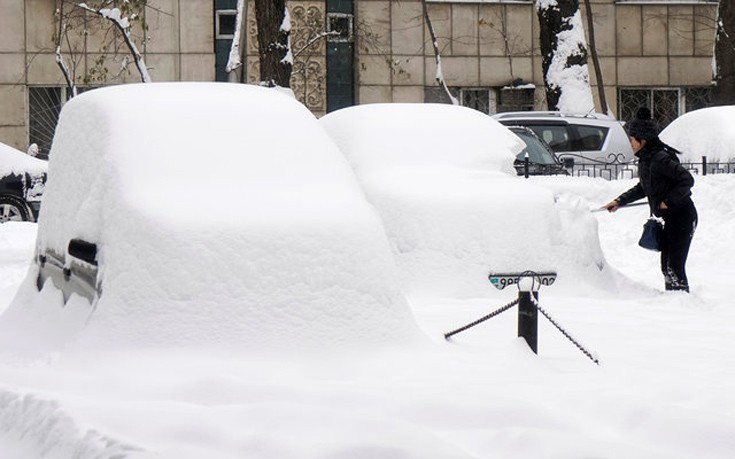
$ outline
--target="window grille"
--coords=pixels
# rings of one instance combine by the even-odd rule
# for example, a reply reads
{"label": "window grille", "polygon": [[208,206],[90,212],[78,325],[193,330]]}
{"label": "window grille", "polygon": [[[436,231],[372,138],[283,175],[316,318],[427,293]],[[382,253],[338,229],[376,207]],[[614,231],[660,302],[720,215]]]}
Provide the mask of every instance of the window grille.
{"label": "window grille", "polygon": [[534,109],[534,88],[517,88],[506,87],[502,88],[464,88],[460,90],[460,104],[488,114],[493,114],[501,112],[518,111],[529,111]]}
{"label": "window grille", "polygon": [[685,111],[687,112],[711,106],[711,87],[694,87],[685,89]]}
{"label": "window grille", "polygon": [[520,111],[530,111],[534,109],[534,98],[535,88],[520,88],[506,87],[498,90],[498,101],[497,112]]}
{"label": "window grille", "polygon": [[462,89],[460,92],[460,104],[463,106],[475,109],[484,113],[490,113],[490,91],[487,89]]}
{"label": "window grille", "polygon": [[50,150],[61,108],[66,95],[65,88],[57,87],[28,87],[29,103],[29,143],[34,143],[38,145],[39,149],[39,157],[46,158]]}
{"label": "window grille", "polygon": [[690,88],[620,88],[618,94],[618,118],[627,122],[633,120],[638,109],[644,106],[649,108],[662,130],[676,118],[686,112],[709,106],[711,89],[707,87],[692,87]]}

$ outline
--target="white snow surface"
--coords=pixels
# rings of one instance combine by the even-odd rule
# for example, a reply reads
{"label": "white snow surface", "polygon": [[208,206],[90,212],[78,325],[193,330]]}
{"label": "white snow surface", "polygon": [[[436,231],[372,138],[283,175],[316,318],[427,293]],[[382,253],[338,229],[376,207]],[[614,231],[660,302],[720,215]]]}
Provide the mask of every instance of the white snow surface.
{"label": "white snow surface", "polygon": [[[539,289],[539,305],[601,363],[596,366],[540,314],[539,319],[539,353],[535,356],[516,334],[517,311],[515,307],[445,341],[442,334],[489,314],[516,297],[514,288],[498,291],[489,285],[475,296],[446,297],[417,292],[408,295],[408,306],[425,338],[409,346],[387,340],[380,347],[358,338],[354,346],[335,344],[330,352],[255,352],[248,346],[104,347],[90,346],[87,353],[65,348],[33,358],[17,353],[14,341],[0,343],[0,456],[16,459],[109,458],[376,458],[539,458],[730,459],[735,448],[735,360],[732,276],[735,175],[697,176],[693,196],[701,217],[687,266],[693,293],[664,293],[657,255],[635,245],[647,215],[645,207],[623,208],[616,213],[590,212],[636,182],[567,177],[503,178],[489,159],[479,176],[530,186],[528,192],[559,210],[535,215],[531,224],[550,228],[561,242],[560,232],[593,230],[591,243],[559,242],[582,259],[592,258],[598,244],[606,266],[621,277],[603,288],[595,270],[579,270],[572,279]],[[174,253],[162,236],[182,229],[180,252],[205,225],[195,218],[177,213],[142,215],[136,209],[160,210],[165,203],[120,203],[104,197],[114,213],[149,222],[147,231],[111,228],[110,217],[79,220],[125,246],[131,258],[145,251],[145,266]],[[0,226],[0,311],[28,293],[36,242],[54,241],[44,215],[40,224],[8,223]],[[208,246],[202,238],[198,257],[178,283],[182,291],[215,268],[222,281],[206,289],[213,298],[241,291],[233,269],[243,269],[245,261],[215,266],[207,261],[220,245]],[[105,137],[104,173],[110,184],[101,195],[137,196],[135,190],[120,192],[113,172],[124,160],[111,153],[119,148],[134,156],[151,154],[144,141]],[[285,255],[263,238],[252,242],[263,247],[254,259],[252,250],[242,257],[253,261],[248,276],[268,272]],[[258,195],[271,207],[257,219],[271,233],[284,232],[279,206],[286,204],[267,193]],[[405,187],[394,186],[395,200],[416,189],[412,204],[442,199],[427,193],[417,174],[404,176]],[[224,216],[214,211],[210,227],[236,255],[243,248]],[[287,273],[329,282],[330,267],[310,259]],[[201,162],[200,172],[210,169],[231,178],[223,153],[215,148]],[[273,282],[261,297],[266,303],[276,298],[293,305],[292,286]],[[435,163],[435,177],[443,167],[454,172],[454,186],[470,189],[469,167]],[[339,271],[365,261],[346,251],[327,260]],[[350,215],[348,227],[360,225],[369,235],[381,227],[379,219]],[[294,244],[306,241],[300,220],[285,219]],[[340,193],[355,185],[342,173],[324,174],[318,177],[339,183]],[[515,217],[517,206],[492,206],[497,222]],[[323,151],[313,168],[344,170]],[[178,332],[177,322],[170,316],[156,323],[161,333]],[[345,237],[341,231],[328,242],[314,241],[314,254]],[[217,313],[208,298],[196,299],[204,316]],[[143,300],[128,312],[146,318],[150,304]],[[66,159],[84,172],[91,154]],[[185,301],[172,286],[167,307],[177,307]],[[317,332],[307,316],[288,325]],[[409,335],[414,322],[406,319],[393,331]],[[252,152],[239,152],[251,166],[263,172]],[[322,317],[330,326],[349,327],[349,323],[331,320],[331,308]],[[485,237],[481,232],[468,231],[453,235],[456,239]],[[136,250],[144,236],[156,239],[147,251]],[[457,217],[449,205],[439,205],[434,212],[447,211],[446,221]],[[266,328],[275,317],[262,315],[251,319]],[[254,234],[235,213],[233,227]],[[349,191],[352,206],[370,207]],[[117,324],[145,326],[133,316]],[[311,167],[294,153],[295,168]],[[176,133],[186,137],[200,119]],[[418,218],[415,233],[431,230]],[[381,258],[380,243],[366,247]],[[287,155],[270,143],[266,152]],[[290,167],[286,161],[273,165],[276,171]],[[314,181],[300,190],[310,196]],[[316,218],[308,219],[316,230],[322,228]],[[375,170],[375,185],[386,171]],[[346,312],[355,313],[354,303],[346,303]],[[154,125],[168,133],[167,121]],[[379,212],[385,228],[391,219]],[[365,290],[365,302],[377,290]],[[230,141],[227,147],[252,144]],[[172,101],[171,112],[184,109]],[[476,206],[478,194],[467,192]],[[396,273],[387,261],[381,268]],[[64,160],[49,165],[60,170]],[[392,318],[390,307],[380,312]],[[61,307],[48,298],[48,307]],[[277,179],[272,188],[286,186]],[[499,185],[494,191],[507,198]]]}
{"label": "white snow surface", "polygon": [[718,106],[700,109],[687,113],[677,118],[661,132],[660,137],[663,141],[678,149],[682,154],[681,160],[685,162],[693,162],[700,163],[705,155],[709,163],[735,161],[735,111],[735,106]]}
{"label": "white snow surface", "polygon": [[6,144],[0,143],[0,177],[12,174],[20,174],[27,172],[34,174],[41,174],[47,171],[47,163],[44,161],[31,156]]}

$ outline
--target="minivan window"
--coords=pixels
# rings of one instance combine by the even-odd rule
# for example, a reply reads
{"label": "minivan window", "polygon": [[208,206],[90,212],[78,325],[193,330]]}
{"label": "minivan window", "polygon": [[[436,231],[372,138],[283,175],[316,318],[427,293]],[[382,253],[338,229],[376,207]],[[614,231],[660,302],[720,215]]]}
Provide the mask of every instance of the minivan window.
{"label": "minivan window", "polygon": [[579,149],[583,151],[597,150],[601,150],[610,128],[597,126],[579,125],[573,127],[577,129],[577,131],[580,144]]}
{"label": "minivan window", "polygon": [[566,125],[527,125],[530,128],[556,152],[564,152],[572,150],[571,139]]}
{"label": "minivan window", "polygon": [[544,145],[536,138],[531,134],[526,132],[512,131],[517,135],[526,143],[526,147],[515,157],[522,162],[525,158],[525,154],[529,154],[529,162],[533,163],[549,165],[556,164],[556,160]]}

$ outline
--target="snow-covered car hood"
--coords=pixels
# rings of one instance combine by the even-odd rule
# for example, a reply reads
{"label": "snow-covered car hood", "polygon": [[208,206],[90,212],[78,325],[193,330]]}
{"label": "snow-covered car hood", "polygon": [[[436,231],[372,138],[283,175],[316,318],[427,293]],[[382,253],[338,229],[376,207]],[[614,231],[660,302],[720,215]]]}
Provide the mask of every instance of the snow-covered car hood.
{"label": "snow-covered car hood", "polygon": [[47,172],[47,162],[33,157],[5,144],[0,143],[0,177],[14,174],[19,175],[27,173],[33,176],[40,176]]}

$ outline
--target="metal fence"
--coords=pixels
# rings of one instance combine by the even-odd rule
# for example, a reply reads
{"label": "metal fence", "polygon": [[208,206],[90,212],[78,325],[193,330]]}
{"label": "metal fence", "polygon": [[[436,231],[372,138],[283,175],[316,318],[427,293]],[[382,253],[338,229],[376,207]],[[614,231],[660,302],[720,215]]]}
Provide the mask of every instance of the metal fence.
{"label": "metal fence", "polygon": [[[597,177],[609,180],[620,179],[629,179],[638,177],[638,169],[637,160],[628,162],[622,160],[623,155],[611,155],[610,162],[600,161],[573,154],[562,153],[558,155],[565,165],[565,172],[559,172],[555,174],[566,174],[577,177]],[[700,162],[682,162],[682,165],[694,175],[730,174],[735,172],[735,161],[723,162],[717,162],[709,161],[707,157],[703,156]],[[574,161],[570,161],[573,157]]]}

